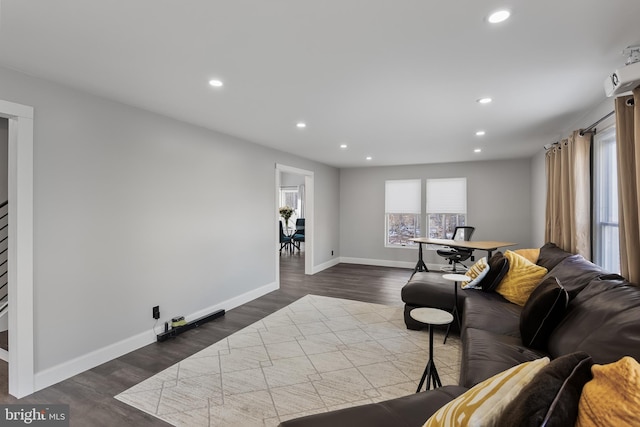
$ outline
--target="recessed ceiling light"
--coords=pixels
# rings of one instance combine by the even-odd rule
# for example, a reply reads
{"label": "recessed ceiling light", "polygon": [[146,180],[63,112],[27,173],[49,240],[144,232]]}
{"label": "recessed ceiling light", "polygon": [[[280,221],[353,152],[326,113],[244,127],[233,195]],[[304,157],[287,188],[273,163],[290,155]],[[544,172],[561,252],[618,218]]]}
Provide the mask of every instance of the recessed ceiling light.
{"label": "recessed ceiling light", "polygon": [[345,149],[347,148],[347,144],[341,144],[340,147],[341,149]]}
{"label": "recessed ceiling light", "polygon": [[302,122],[299,122],[295,125],[299,128],[306,128],[306,123]]}
{"label": "recessed ceiling light", "polygon": [[474,153],[480,153],[482,150],[480,148],[476,148],[475,150],[474,148]]}
{"label": "recessed ceiling light", "polygon": [[483,130],[480,130],[476,132],[475,135],[478,136],[483,136],[487,133]]}
{"label": "recessed ceiling light", "polygon": [[372,157],[371,156],[367,156],[366,159],[368,161],[372,160]]}
{"label": "recessed ceiling light", "polygon": [[506,20],[510,17],[510,12],[507,10],[499,10],[489,15],[488,20],[488,22],[494,24],[502,22]]}
{"label": "recessed ceiling light", "polygon": [[484,98],[477,99],[476,103],[477,102],[481,104],[487,104],[492,102],[492,98],[488,97],[484,97]]}
{"label": "recessed ceiling light", "polygon": [[221,87],[223,86],[223,82],[219,80],[215,79],[213,79],[209,81],[209,84],[214,87]]}

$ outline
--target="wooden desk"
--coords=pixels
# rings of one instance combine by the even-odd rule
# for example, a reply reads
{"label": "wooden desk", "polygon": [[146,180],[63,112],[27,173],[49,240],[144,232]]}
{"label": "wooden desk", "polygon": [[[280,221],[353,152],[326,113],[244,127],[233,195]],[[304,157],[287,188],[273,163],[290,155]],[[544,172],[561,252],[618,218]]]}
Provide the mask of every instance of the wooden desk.
{"label": "wooden desk", "polygon": [[422,244],[431,244],[456,248],[462,248],[476,250],[483,250],[487,251],[487,260],[491,257],[492,252],[502,247],[513,246],[517,243],[494,241],[464,241],[460,240],[438,239],[421,237],[408,239],[419,244],[418,261],[414,270],[414,273],[420,271],[429,271],[423,260]]}

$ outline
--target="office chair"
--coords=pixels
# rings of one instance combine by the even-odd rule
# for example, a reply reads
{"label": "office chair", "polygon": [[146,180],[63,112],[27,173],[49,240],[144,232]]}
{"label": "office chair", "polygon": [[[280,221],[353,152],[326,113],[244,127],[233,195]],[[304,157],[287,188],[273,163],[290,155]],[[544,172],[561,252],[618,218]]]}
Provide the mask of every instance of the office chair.
{"label": "office chair", "polygon": [[291,239],[294,246],[300,251],[300,242],[305,242],[305,218],[296,218],[296,229],[294,234]]}
{"label": "office chair", "polygon": [[[457,272],[456,265],[459,264],[466,268],[469,268],[461,262],[470,258],[473,253],[472,249],[449,247],[437,251],[437,254],[447,259],[450,265],[454,265],[451,269],[452,272]],[[475,227],[467,226],[457,226],[454,231],[453,240],[469,241],[475,230]]]}

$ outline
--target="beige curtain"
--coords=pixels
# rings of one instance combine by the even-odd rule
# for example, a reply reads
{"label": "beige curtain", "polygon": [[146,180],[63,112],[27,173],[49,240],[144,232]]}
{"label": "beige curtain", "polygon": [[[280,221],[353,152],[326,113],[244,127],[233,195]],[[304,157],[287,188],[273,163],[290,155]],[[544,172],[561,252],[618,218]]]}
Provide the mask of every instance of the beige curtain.
{"label": "beige curtain", "polygon": [[570,137],[555,145],[546,153],[547,191],[545,241],[554,243],[561,248],[569,252],[581,254],[587,259],[591,259],[591,214],[590,205],[591,201],[590,178],[590,149],[592,134],[588,132],[581,136],[579,131],[575,131]]}
{"label": "beige curtain", "polygon": [[640,149],[636,149],[636,144],[640,144],[640,109],[637,105],[640,100],[640,88],[636,88],[630,96],[618,97],[615,102],[618,174],[620,261],[621,274],[630,281],[636,284],[640,283],[640,245],[639,214],[640,204],[638,198],[638,190],[640,186]]}

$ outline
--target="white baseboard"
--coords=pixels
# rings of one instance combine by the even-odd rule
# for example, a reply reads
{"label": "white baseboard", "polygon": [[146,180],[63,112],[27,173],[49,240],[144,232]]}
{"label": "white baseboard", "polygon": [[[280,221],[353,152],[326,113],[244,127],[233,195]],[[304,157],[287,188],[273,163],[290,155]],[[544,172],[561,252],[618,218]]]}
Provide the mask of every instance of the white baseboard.
{"label": "white baseboard", "polygon": [[8,362],[9,360],[9,354],[7,350],[3,349],[0,348],[0,360],[2,360]]}
{"label": "white baseboard", "polygon": [[35,392],[43,389],[120,356],[154,342],[156,338],[153,333],[149,330],[99,349],[65,362],[39,372],[35,372],[34,379]]}
{"label": "white baseboard", "polygon": [[313,267],[312,274],[315,274],[329,268],[334,266],[340,263],[340,258],[334,258],[322,264]]}
{"label": "white baseboard", "polygon": [[[414,269],[416,265],[416,261],[395,261],[391,260],[369,259],[361,258],[345,257],[341,257],[340,262],[344,263],[353,264],[357,264],[379,266],[387,267],[406,268]],[[445,264],[427,264],[427,268],[432,271],[439,271]]]}
{"label": "white baseboard", "polygon": [[[42,371],[35,373],[34,379],[35,391],[41,390],[66,379],[140,348],[156,341],[156,336],[151,330],[141,333],[109,345]],[[251,301],[270,292],[278,289],[278,285],[274,282],[256,289],[185,316],[186,320],[191,321],[220,309],[229,310]]]}
{"label": "white baseboard", "polygon": [[209,314],[219,309],[230,310],[278,289],[277,283],[273,282],[269,284],[227,300],[221,303],[211,306],[189,315],[185,316],[185,320],[190,321],[194,320]]}

